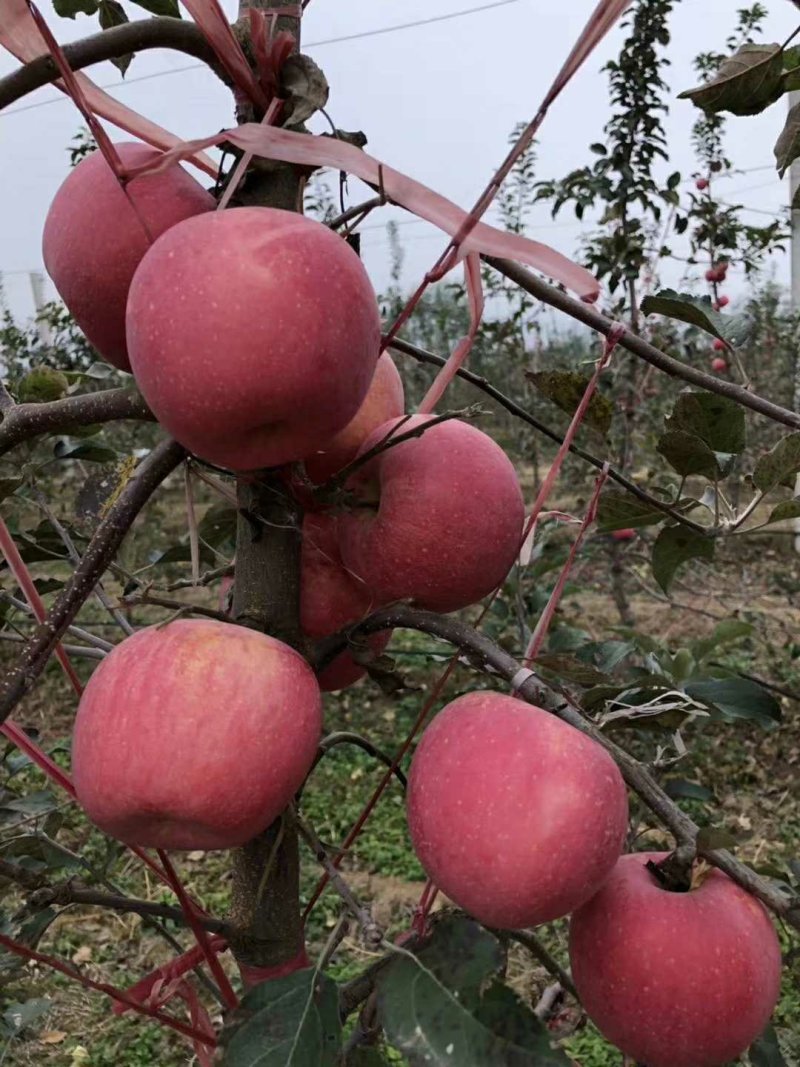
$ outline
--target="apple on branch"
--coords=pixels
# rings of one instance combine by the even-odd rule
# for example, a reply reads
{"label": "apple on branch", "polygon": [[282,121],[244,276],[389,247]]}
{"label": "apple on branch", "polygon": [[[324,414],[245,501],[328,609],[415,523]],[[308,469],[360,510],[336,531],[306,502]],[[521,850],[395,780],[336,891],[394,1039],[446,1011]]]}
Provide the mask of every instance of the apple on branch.
{"label": "apple on branch", "polygon": [[[421,607],[447,613],[477,602],[503,582],[519,553],[524,521],[523,499],[514,467],[502,449],[486,434],[461,420],[452,419],[431,425],[419,435],[382,449],[349,479],[346,488],[358,498],[358,505],[342,513],[337,524],[343,564],[369,588],[379,604],[408,598]],[[398,437],[423,427],[432,417],[419,415],[403,420],[392,420],[377,428],[363,444],[358,455],[364,454],[393,434]]]}
{"label": "apple on branch", "polygon": [[650,1067],[718,1067],[738,1058],[765,1028],[779,997],[781,952],[774,928],[761,903],[718,870],[709,870],[697,886],[684,893],[665,889],[647,867],[647,861],[660,862],[667,854],[639,853],[622,856],[598,894],[572,915],[569,934],[572,975],[585,1011],[604,1036],[631,1058]]}
{"label": "apple on branch", "polygon": [[380,321],[376,298],[363,265],[348,243],[322,224],[292,212],[260,207],[240,207],[185,220],[158,239],[139,265],[130,288],[127,311],[127,336],[132,369],[142,394],[163,427],[197,457],[238,472],[296,462],[326,446],[355,416],[369,389],[379,355]]}
{"label": "apple on branch", "polygon": [[[214,209],[214,197],[176,163],[159,173],[140,176],[122,186],[99,149],[81,161],[61,185],[49,209],[43,232],[43,256],[46,269],[62,299],[91,344],[104,359],[121,370],[130,372],[125,323],[126,305],[131,282],[138,265],[156,238],[180,221]],[[161,154],[156,150],[131,141],[114,145],[123,164],[130,169],[151,162]]]}
{"label": "apple on branch", "polygon": [[416,854],[429,877],[453,901],[484,924],[500,928],[530,927],[565,915],[594,895],[614,866],[624,846],[628,816],[627,790],[616,764],[601,746],[545,711],[516,698],[495,692],[472,692],[449,703],[426,729],[411,764],[407,797],[409,830]]}
{"label": "apple on branch", "polygon": [[140,630],[117,645],[93,673],[80,701],[73,734],[72,759],[77,798],[91,820],[103,831],[130,845],[185,850],[207,850],[239,847],[261,832],[288,806],[312,765],[321,733],[321,694],[312,670],[298,652],[280,641],[250,629],[216,620],[181,620]]}

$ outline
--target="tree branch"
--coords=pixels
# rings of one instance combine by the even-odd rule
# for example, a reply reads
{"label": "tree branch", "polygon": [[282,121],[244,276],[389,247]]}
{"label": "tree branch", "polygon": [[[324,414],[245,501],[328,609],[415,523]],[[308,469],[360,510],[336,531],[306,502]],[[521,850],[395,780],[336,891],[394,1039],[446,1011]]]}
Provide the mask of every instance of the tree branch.
{"label": "tree branch", "polygon": [[[800,415],[761,397],[736,384],[705,373],[672,358],[626,328],[619,342],[623,348],[668,374],[735,401],[741,405],[795,430],[800,429]],[[526,291],[549,305],[592,328],[607,337],[616,324],[587,304],[575,299],[539,278],[530,271],[510,260],[484,256],[485,261]]]}
{"label": "tree branch", "polygon": [[148,590],[141,593],[132,593],[120,598],[120,604],[125,606],[150,605],[162,607],[180,613],[187,613],[201,616],[228,623],[231,619],[225,613],[188,602],[175,599],[167,598],[152,594]]}
{"label": "tree branch", "polygon": [[[563,443],[564,437],[546,425],[496,388],[485,378],[462,367],[455,374],[488,395],[513,415],[519,418],[558,445]],[[646,504],[677,522],[698,532],[704,532],[704,528],[658,498],[653,496],[611,466],[608,477]],[[422,362],[437,366],[444,366],[447,359],[396,337],[389,348]],[[599,470],[604,470],[605,462],[574,443],[570,447],[570,451]]]}
{"label": "tree branch", "polygon": [[493,929],[490,931],[502,941],[514,941],[526,948],[545,968],[559,982],[561,986],[577,1000],[579,999],[576,989],[570,975],[552,955],[533,932],[522,930],[497,930]]}
{"label": "tree branch", "polygon": [[7,409],[0,425],[0,455],[4,454],[21,442],[48,432],[68,432],[72,427],[90,425],[126,419],[154,421],[153,416],[142,397],[134,389],[119,388],[74,396],[51,402],[19,404]]}
{"label": "tree branch", "polygon": [[[628,785],[672,833],[678,846],[690,845],[711,864],[723,871],[734,881],[759,899],[777,915],[800,931],[800,902],[788,896],[724,850],[696,849],[698,825],[676,805],[644,767],[587,719],[576,705],[554,690],[534,674],[517,686],[517,693],[527,701],[544,707],[603,746],[613,757]],[[457,619],[399,604],[375,612],[357,625],[319,642],[313,662],[317,671],[323,669],[347,644],[354,634],[366,636],[387,629],[409,628],[440,638],[461,649],[472,667],[510,683],[519,675],[521,664],[487,637]]]}
{"label": "tree branch", "polygon": [[168,439],[159,444],[140,464],[97,528],[79,565],[57,599],[45,620],[36,630],[16,662],[0,681],[0,722],[5,720],[19,701],[31,688],[44,669],[57,644],[111,562],[138,513],[158,486],[185,457],[185,450],[174,441]]}
{"label": "tree branch", "polygon": [[[100,62],[155,48],[166,48],[182,52],[203,61],[228,85],[229,80],[219,65],[213,50],[195,22],[172,18],[159,17],[140,20],[113,27],[88,37],[63,46],[63,51],[71,69],[76,71]],[[39,88],[58,80],[61,75],[51,55],[43,55],[22,66],[0,80],[0,110]]]}

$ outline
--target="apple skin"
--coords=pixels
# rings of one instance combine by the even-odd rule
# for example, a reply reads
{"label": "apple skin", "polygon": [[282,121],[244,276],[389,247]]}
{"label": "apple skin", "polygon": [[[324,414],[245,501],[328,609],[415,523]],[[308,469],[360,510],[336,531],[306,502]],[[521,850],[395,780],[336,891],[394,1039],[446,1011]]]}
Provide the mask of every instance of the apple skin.
{"label": "apple skin", "polygon": [[[43,231],[43,256],[46,269],[62,299],[91,344],[106,361],[125,372],[130,370],[126,339],[125,313],[129,289],[134,273],[155,238],[183,219],[211,211],[215,206],[214,197],[178,165],[172,165],[159,174],[139,176],[127,184],[125,193],[99,149],[82,160],[70,173],[57,192],[48,213]],[[159,151],[131,141],[114,145],[125,167],[134,168],[161,156]]]}
{"label": "apple skin", "polygon": [[728,370],[728,363],[721,357],[714,357],[711,361],[711,368],[716,372],[724,372]]}
{"label": "apple skin", "polygon": [[[502,583],[518,555],[522,538],[524,503],[514,467],[501,448],[487,434],[464,422],[453,419],[432,426],[419,437],[404,441],[378,454],[350,479],[347,488],[366,501],[378,499],[377,510],[357,506],[339,516],[339,539],[344,565],[364,582],[381,604],[408,598],[423,608],[448,613],[479,601]],[[391,420],[375,430],[358,451],[360,456],[385,437],[395,425],[399,435],[423,424],[431,417],[417,415],[398,426],[400,420]]]}
{"label": "apple skin", "polygon": [[695,183],[696,187],[699,191],[703,191],[707,189],[709,185],[709,181],[704,178],[698,178]]}
{"label": "apple skin", "polygon": [[[336,518],[323,514],[307,514],[304,519],[301,557],[301,627],[305,635],[313,641],[328,636],[361,619],[379,606],[368,589],[347,571],[341,559],[336,533]],[[321,691],[334,691],[346,688],[364,676],[366,672],[346,650],[340,654],[317,676]],[[383,651],[391,638],[391,631],[383,631],[367,638],[367,644],[377,656]]]}
{"label": "apple skin", "polygon": [[362,263],[345,241],[322,224],[292,212],[260,207],[241,207],[187,219],[158,239],[137,268],[128,298],[127,335],[132,369],[140,390],[162,426],[192,453],[222,467],[242,471],[296,462],[327,443],[355,416],[368,391],[379,355],[380,321],[375,295]]}
{"label": "apple skin", "polygon": [[389,420],[402,415],[405,409],[404,389],[400,375],[389,354],[384,351],[378,360],[369,390],[359,410],[343,430],[339,433],[320,450],[306,457],[304,463],[306,474],[313,483],[322,484],[355,458],[362,443],[374,429]]}
{"label": "apple skin", "polygon": [[584,1009],[605,1037],[633,1059],[653,1067],[717,1067],[737,1058],[765,1028],[779,996],[781,964],[780,947],[773,926],[762,905],[721,872],[714,869],[697,889],[684,893],[664,891],[644,866],[648,859],[659,862],[667,853],[623,855],[598,894],[572,915],[570,926],[570,957],[573,977]]}
{"label": "apple skin", "polygon": [[181,620],[140,630],[115,647],[93,674],[80,701],[73,736],[72,753],[74,780],[79,802],[97,827],[127,844],[183,850],[212,850],[241,846],[261,832],[284,810],[302,783],[315,757],[321,732],[321,694],[312,670],[301,655],[280,641],[244,627],[216,620]]}
{"label": "apple skin", "polygon": [[728,296],[723,294],[719,296],[719,297],[715,304],[715,310],[721,310],[729,304],[730,300]]}
{"label": "apple skin", "polygon": [[713,344],[714,350],[719,351],[727,351],[727,346],[723,340],[719,338],[715,338]]}
{"label": "apple skin", "polygon": [[453,901],[484,924],[499,928],[529,927],[566,915],[597,892],[622,852],[627,830],[628,808],[626,788],[617,766],[601,746],[549,713],[514,697],[487,691],[460,696],[439,713],[424,734],[411,763],[407,796],[408,823],[414,849],[428,876]]}

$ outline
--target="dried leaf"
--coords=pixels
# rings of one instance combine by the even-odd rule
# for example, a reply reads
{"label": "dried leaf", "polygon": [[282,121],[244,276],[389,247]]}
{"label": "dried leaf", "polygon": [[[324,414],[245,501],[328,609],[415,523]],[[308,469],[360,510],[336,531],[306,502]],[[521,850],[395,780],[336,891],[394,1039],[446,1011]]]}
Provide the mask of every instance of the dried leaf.
{"label": "dried leaf", "polygon": [[679,99],[689,99],[704,111],[712,113],[726,111],[742,116],[757,114],[780,97],[784,91],[782,50],[780,44],[759,44],[749,43],[741,46],[737,52],[723,62],[711,80],[700,86],[679,94]]}
{"label": "dried leaf", "polygon": [[303,123],[317,111],[326,106],[329,95],[329,86],[323,71],[309,56],[301,54],[292,54],[284,63],[281,69],[281,87],[291,104],[288,125],[297,126]]}

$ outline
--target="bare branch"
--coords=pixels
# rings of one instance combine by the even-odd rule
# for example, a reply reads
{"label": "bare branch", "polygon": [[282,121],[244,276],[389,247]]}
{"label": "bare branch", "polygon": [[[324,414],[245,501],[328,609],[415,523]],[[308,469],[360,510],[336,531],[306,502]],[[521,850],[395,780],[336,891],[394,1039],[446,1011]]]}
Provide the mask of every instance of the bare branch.
{"label": "bare branch", "polygon": [[310,771],[309,776],[324,756],[333,748],[342,744],[351,744],[360,748],[370,756],[392,770],[405,793],[407,786],[407,778],[401,768],[395,766],[391,757],[380,749],[367,739],[356,733],[348,731],[337,731],[326,736],[320,743],[319,751]]}
{"label": "bare branch", "polygon": [[[72,70],[76,71],[100,62],[151,49],[166,48],[182,52],[203,61],[227,84],[229,80],[220,67],[213,51],[200,29],[195,23],[178,19],[161,17],[136,21],[113,27],[91,36],[63,46],[64,54]],[[43,55],[22,66],[0,80],[0,110],[40,88],[59,79],[59,72],[51,55]]]}
{"label": "bare branch", "polygon": [[84,426],[126,419],[154,421],[153,416],[142,397],[132,389],[119,388],[68,397],[60,400],[40,404],[30,403],[16,405],[6,410],[0,426],[0,455],[4,454],[21,442],[45,433],[66,432],[76,426]]}
{"label": "bare branch", "polygon": [[[71,657],[86,658],[101,660],[105,657],[106,653],[99,648],[80,645],[64,644],[63,648]],[[15,643],[20,645],[25,643],[26,639],[18,634],[11,634],[0,631],[0,641],[5,641]]]}
{"label": "bare branch", "polygon": [[[667,355],[626,328],[619,342],[623,348],[668,374],[733,400],[741,405],[795,430],[800,429],[800,415],[757,395],[734,383],[698,370]],[[535,297],[606,336],[612,331],[616,324],[587,304],[575,299],[539,278],[530,271],[510,260],[484,257],[490,265]]]}
{"label": "bare branch", "polygon": [[44,669],[57,644],[113,559],[127,532],[141,509],[158,486],[185,457],[185,450],[174,441],[168,439],[159,444],[140,464],[95,531],[82,560],[56,601],[43,624],[38,627],[17,661],[0,681],[0,722],[5,720],[19,701],[31,688]]}
{"label": "bare branch", "polygon": [[234,572],[234,564],[230,563],[205,572],[201,574],[196,582],[191,578],[185,578],[176,580],[166,586],[166,591],[170,592],[185,588],[192,588],[206,586],[211,584],[219,579],[229,576],[233,576]]}
{"label": "bare branch", "polygon": [[546,969],[559,982],[560,986],[571,994],[575,999],[579,999],[575,987],[569,974],[552,955],[533,932],[524,930],[495,930],[490,931],[501,940],[512,940],[526,948]]}
{"label": "bare branch", "polygon": [[[519,418],[558,445],[563,443],[564,437],[549,427],[496,388],[485,378],[461,367],[456,374],[488,395],[513,415]],[[616,470],[611,466],[608,477],[646,504],[677,522],[698,532],[703,532],[704,528],[645,490]],[[390,348],[425,363],[437,366],[444,366],[447,359],[396,337],[392,342]],[[603,470],[605,462],[574,443],[570,445],[570,451],[599,470]]]}
{"label": "bare branch", "polygon": [[120,603],[126,606],[141,605],[148,605],[159,606],[177,612],[194,614],[199,615],[223,622],[230,622],[230,617],[221,612],[188,602],[162,597],[145,591],[140,593],[132,593],[121,598]]}
{"label": "bare branch", "polygon": [[[533,673],[516,689],[523,699],[544,707],[603,746],[613,757],[628,785],[673,834],[678,847],[690,845],[711,864],[718,868],[796,929],[800,930],[800,902],[783,892],[736,859],[728,851],[697,848],[698,825],[676,805],[644,767],[585,717],[579,708]],[[375,612],[360,623],[318,643],[314,660],[315,670],[320,671],[345,647],[354,634],[368,635],[387,629],[409,628],[441,638],[460,649],[473,667],[509,683],[520,675],[521,663],[487,637],[457,619],[399,604]]]}

